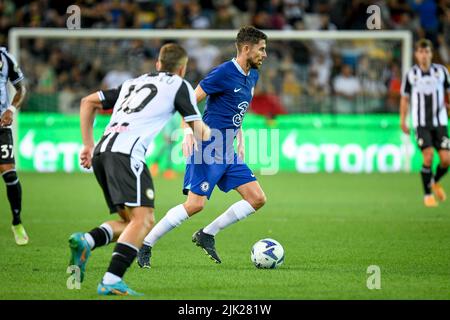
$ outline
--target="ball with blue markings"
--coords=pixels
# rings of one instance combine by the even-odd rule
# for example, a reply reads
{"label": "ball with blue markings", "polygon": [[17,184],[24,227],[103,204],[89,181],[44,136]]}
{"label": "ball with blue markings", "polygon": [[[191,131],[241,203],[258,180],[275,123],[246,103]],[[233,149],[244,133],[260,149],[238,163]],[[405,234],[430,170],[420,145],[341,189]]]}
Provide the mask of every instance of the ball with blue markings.
{"label": "ball with blue markings", "polygon": [[251,259],[254,264],[257,268],[272,269],[279,267],[284,261],[284,250],[281,244],[277,241],[273,239],[268,238],[260,240],[253,245],[251,252]]}

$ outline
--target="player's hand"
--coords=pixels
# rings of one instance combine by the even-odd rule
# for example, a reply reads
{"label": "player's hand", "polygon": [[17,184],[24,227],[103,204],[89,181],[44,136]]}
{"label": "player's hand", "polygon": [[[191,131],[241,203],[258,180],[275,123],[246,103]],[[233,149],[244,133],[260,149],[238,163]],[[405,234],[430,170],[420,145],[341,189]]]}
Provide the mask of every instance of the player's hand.
{"label": "player's hand", "polygon": [[90,169],[92,164],[92,160],[93,146],[84,146],[80,154],[80,163],[82,166],[83,167],[87,169]]}
{"label": "player's hand", "polygon": [[245,146],[242,144],[238,144],[237,149],[238,147],[238,154],[239,158],[243,161],[245,161]]}
{"label": "player's hand", "polygon": [[409,135],[410,131],[409,132],[409,128],[406,123],[406,122],[401,122],[401,129],[403,132],[404,133],[408,135]]}
{"label": "player's hand", "polygon": [[1,117],[0,124],[1,128],[2,127],[10,126],[12,124],[13,120],[13,112],[10,110],[6,110]]}
{"label": "player's hand", "polygon": [[184,157],[188,157],[192,154],[193,150],[198,151],[197,141],[196,140],[193,133],[186,133],[185,131],[184,137],[182,143],[182,149],[183,155]]}

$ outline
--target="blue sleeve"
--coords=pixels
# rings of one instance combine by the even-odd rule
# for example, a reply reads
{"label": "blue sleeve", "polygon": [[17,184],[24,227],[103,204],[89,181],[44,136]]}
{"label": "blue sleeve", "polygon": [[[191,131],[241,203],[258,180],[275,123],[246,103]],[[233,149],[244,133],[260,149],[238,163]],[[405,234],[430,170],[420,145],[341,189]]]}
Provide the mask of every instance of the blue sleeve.
{"label": "blue sleeve", "polygon": [[209,95],[222,92],[225,90],[225,73],[223,69],[220,66],[215,68],[202,80],[201,80],[199,84],[202,89]]}

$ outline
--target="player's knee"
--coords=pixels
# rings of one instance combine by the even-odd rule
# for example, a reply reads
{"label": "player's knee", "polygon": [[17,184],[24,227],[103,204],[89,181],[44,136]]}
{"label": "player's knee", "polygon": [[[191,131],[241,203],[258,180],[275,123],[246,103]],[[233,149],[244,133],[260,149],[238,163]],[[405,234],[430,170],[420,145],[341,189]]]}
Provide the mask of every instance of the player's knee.
{"label": "player's knee", "polygon": [[257,210],[264,206],[266,202],[267,199],[264,193],[265,192],[261,192],[256,194],[252,197],[251,198],[249,202],[255,210]]}
{"label": "player's knee", "polygon": [[427,167],[430,167],[432,164],[433,158],[433,154],[428,153],[424,153],[423,156],[423,165]]}
{"label": "player's knee", "polygon": [[17,183],[18,182],[18,178],[17,174],[15,170],[10,170],[2,173],[2,177],[6,185],[12,185]]}
{"label": "player's knee", "polygon": [[155,224],[155,220],[154,215],[153,213],[147,213],[143,218],[143,226],[144,226],[146,230],[151,230]]}
{"label": "player's knee", "polygon": [[203,203],[205,202],[197,201],[194,202],[192,201],[188,202],[187,201],[184,205],[187,213],[188,213],[189,216],[191,216],[203,210],[205,204]]}
{"label": "player's knee", "polygon": [[130,222],[130,218],[126,209],[122,207],[121,207],[117,209],[117,211],[120,217],[123,222],[128,223]]}
{"label": "player's knee", "polygon": [[445,155],[440,154],[440,164],[439,164],[442,168],[446,168],[450,166],[450,152],[447,152],[443,154]]}

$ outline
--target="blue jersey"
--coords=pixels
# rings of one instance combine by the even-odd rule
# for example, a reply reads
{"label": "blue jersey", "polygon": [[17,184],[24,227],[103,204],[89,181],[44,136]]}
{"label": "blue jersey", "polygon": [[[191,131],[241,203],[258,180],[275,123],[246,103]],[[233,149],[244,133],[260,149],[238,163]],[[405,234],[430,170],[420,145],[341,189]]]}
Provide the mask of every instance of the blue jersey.
{"label": "blue jersey", "polygon": [[[209,199],[216,184],[222,191],[227,192],[242,185],[256,180],[255,176],[246,164],[239,158],[233,147],[233,141],[239,128],[242,124],[243,118],[250,104],[259,75],[257,71],[252,68],[247,75],[234,59],[220,65],[211,71],[199,84],[208,96],[204,113],[203,120],[212,130],[211,140],[201,142],[201,147],[188,158],[187,163],[183,189],[183,193],[187,194],[189,190],[198,195],[205,196]],[[214,135],[219,132],[219,136]]]}
{"label": "blue jersey", "polygon": [[208,96],[206,102],[206,106],[203,117],[203,121],[212,129],[239,129],[242,124],[243,118],[247,110],[252,99],[255,87],[259,77],[258,71],[252,69],[246,74],[234,58],[232,60],[224,63],[213,69],[199,84]]}

